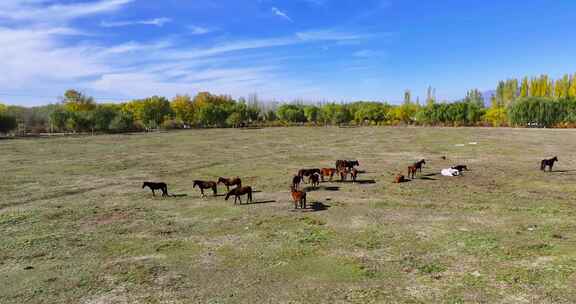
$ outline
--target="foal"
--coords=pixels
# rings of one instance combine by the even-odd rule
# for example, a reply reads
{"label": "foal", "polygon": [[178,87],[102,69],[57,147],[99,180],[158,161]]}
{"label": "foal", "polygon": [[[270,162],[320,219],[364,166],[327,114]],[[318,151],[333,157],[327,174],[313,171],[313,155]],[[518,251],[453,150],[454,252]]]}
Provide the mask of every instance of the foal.
{"label": "foal", "polygon": [[306,192],[302,191],[298,191],[296,188],[292,187],[291,188],[291,195],[292,199],[294,202],[294,209],[297,209],[299,205],[301,209],[306,209]]}
{"label": "foal", "polygon": [[333,168],[322,168],[321,170],[321,174],[320,174],[322,181],[324,181],[324,177],[329,177],[331,182],[332,180],[334,175],[336,174],[337,170]]}
{"label": "foal", "polygon": [[235,205],[237,200],[239,200],[241,205],[242,204],[241,197],[243,195],[247,195],[247,203],[252,201],[252,192],[253,192],[251,187],[237,187],[228,192],[224,200],[228,200],[230,196],[234,195],[235,198],[234,203]]}
{"label": "foal", "polygon": [[549,167],[549,171],[551,172],[555,162],[558,162],[558,159],[555,155],[555,157],[550,159],[545,159],[541,161],[541,165],[540,169],[544,172],[547,166]]}
{"label": "foal", "polygon": [[167,188],[167,184],[162,182],[161,183],[149,182],[144,182],[142,186],[143,190],[146,187],[150,188],[152,190],[153,194],[154,197],[155,195],[155,190],[161,190],[162,192],[162,196],[169,196]]}
{"label": "foal", "polygon": [[229,191],[230,186],[234,186],[241,187],[242,182],[240,178],[239,177],[231,178],[227,178],[219,177],[217,184],[218,182],[218,184],[222,183],[223,184],[227,187],[227,191]]}
{"label": "foal", "polygon": [[206,197],[206,195],[204,193],[204,189],[212,189],[215,197],[217,194],[217,183],[212,181],[206,181],[194,180],[193,184],[193,188],[195,188],[198,186],[201,192],[202,197]]}

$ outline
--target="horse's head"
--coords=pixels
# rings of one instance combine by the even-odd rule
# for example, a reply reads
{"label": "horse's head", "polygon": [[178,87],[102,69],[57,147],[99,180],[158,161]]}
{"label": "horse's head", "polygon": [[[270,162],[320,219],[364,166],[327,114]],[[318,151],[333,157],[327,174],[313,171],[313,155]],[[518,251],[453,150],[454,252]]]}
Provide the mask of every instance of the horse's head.
{"label": "horse's head", "polygon": [[196,188],[194,187],[199,186],[199,181],[195,180],[193,183],[193,188]]}
{"label": "horse's head", "polygon": [[225,179],[223,177],[219,177],[217,182],[218,184],[223,183],[225,183]]}
{"label": "horse's head", "polygon": [[556,155],[553,159],[553,161],[559,162],[558,161],[558,159]]}
{"label": "horse's head", "polygon": [[426,162],[423,158],[421,161],[422,164],[426,164]]}
{"label": "horse's head", "polygon": [[145,188],[146,187],[148,183],[146,182],[144,182],[142,186],[142,188]]}
{"label": "horse's head", "polygon": [[354,160],[353,162],[352,160],[352,165],[355,166],[360,166],[360,165],[358,160]]}

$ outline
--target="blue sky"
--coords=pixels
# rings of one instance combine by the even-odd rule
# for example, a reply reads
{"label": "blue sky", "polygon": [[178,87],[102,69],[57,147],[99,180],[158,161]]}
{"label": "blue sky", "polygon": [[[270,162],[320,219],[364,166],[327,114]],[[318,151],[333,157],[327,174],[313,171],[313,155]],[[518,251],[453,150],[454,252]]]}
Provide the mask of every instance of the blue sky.
{"label": "blue sky", "polygon": [[463,96],[468,89],[492,90],[500,79],[545,73],[555,77],[576,71],[574,28],[576,24],[576,1],[568,0],[485,1],[477,0],[213,0],[0,0],[0,101],[11,104],[32,105],[54,102],[68,88],[80,89],[104,102],[158,95],[194,94],[201,90],[238,97],[256,93],[264,100],[290,101],[296,99],[319,101],[377,100],[395,102],[401,100],[404,89],[411,89],[414,95],[424,97],[428,85],[435,87],[439,98],[452,100]]}

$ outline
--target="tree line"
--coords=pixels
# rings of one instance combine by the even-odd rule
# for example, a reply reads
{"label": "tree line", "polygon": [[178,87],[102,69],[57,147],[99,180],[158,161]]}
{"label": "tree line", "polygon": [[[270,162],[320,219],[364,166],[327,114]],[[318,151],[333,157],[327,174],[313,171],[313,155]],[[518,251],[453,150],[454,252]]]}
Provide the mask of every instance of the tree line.
{"label": "tree line", "polygon": [[554,80],[545,75],[533,78],[513,79],[499,82],[488,106],[482,93],[477,89],[469,91],[463,99],[454,102],[436,101],[434,88],[429,87],[424,103],[412,99],[412,93],[407,90],[404,95],[404,100],[399,106],[384,102],[362,101],[347,103],[327,103],[309,104],[298,102],[280,104],[260,102],[256,95],[236,100],[229,96],[202,92],[192,97],[188,95],[178,95],[170,100],[159,96],[119,103],[106,104],[96,103],[93,98],[75,90],[68,90],[59,103],[36,107],[7,106],[0,104],[0,134],[12,133],[21,134],[55,132],[121,132],[166,129],[228,127],[301,125],[416,125],[429,126],[508,126],[523,127],[531,125],[546,127],[576,127],[576,75],[566,75],[559,79]]}

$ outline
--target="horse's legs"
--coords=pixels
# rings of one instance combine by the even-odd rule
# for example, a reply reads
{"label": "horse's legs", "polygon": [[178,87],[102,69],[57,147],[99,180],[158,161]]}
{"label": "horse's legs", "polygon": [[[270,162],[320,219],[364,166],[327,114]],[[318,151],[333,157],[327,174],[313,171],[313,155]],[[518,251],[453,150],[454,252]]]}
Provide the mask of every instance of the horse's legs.
{"label": "horse's legs", "polygon": [[153,189],[152,188],[153,196],[155,196],[155,190]]}
{"label": "horse's legs", "polygon": [[204,197],[205,197],[204,190],[204,189],[200,187],[201,192],[201,196]]}

